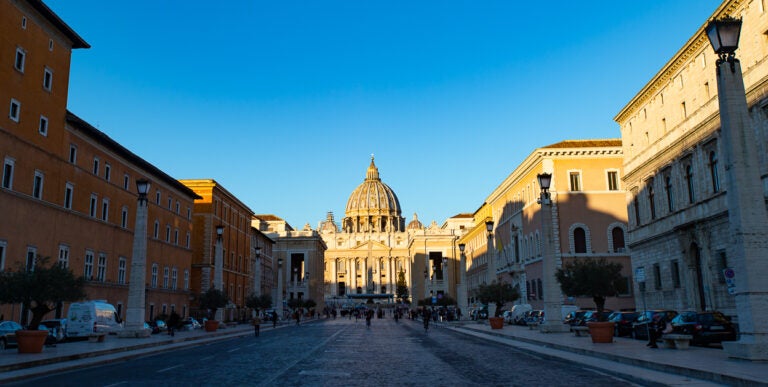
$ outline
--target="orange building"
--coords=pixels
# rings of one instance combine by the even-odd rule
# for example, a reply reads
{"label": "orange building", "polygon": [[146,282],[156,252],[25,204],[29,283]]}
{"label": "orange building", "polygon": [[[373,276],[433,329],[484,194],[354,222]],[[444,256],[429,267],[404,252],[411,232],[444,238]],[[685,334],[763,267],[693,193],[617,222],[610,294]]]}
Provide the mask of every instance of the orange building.
{"label": "orange building", "polygon": [[[196,294],[208,290],[214,282],[215,272],[215,262],[216,226],[223,226],[223,287],[231,302],[224,312],[224,320],[238,320],[251,316],[246,313],[245,303],[246,297],[253,291],[254,279],[255,245],[252,249],[252,236],[251,219],[254,212],[213,179],[186,179],[179,181],[201,197],[194,202],[194,231],[192,239],[193,258],[192,263],[192,289]],[[271,255],[271,243],[268,248],[262,243],[263,253]]]}
{"label": "orange building", "polygon": [[[0,186],[0,271],[33,265],[39,257],[50,257],[87,279],[86,293],[89,299],[104,299],[116,306],[123,317],[127,301],[137,196],[134,182],[142,177],[151,181],[147,253],[147,320],[174,310],[183,315],[188,313],[190,275],[193,192],[66,109],[71,49],[90,47],[87,43],[40,1],[16,1],[0,0],[0,106],[8,112],[0,115],[0,157],[3,161],[2,178]],[[21,305],[2,305],[0,311],[6,319],[24,321]],[[56,312],[57,317],[65,314],[67,306],[63,305]]]}

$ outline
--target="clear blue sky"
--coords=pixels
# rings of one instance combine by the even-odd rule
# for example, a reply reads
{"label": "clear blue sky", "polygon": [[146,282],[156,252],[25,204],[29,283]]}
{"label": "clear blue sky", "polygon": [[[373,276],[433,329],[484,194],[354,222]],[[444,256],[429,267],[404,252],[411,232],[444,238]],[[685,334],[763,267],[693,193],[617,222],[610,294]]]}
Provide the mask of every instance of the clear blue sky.
{"label": "clear blue sky", "polygon": [[688,40],[721,3],[717,0],[580,1],[558,0],[542,2],[496,1],[280,1],[46,0],[47,4],[93,47],[73,52],[68,109],[175,178],[214,178],[257,213],[270,213],[284,218],[296,229],[308,222],[315,228],[329,210],[340,221],[350,192],[362,182],[373,152],[382,180],[396,192],[408,221],[416,211],[424,223],[477,209],[488,195],[533,149],[567,139],[618,138],[621,132],[612,118]]}

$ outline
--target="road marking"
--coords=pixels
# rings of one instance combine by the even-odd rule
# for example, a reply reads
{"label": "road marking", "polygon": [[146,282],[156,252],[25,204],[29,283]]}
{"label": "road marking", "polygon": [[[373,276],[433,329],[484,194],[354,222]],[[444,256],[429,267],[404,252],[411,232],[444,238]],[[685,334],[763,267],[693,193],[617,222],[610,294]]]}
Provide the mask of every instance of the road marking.
{"label": "road marking", "polygon": [[259,385],[266,386],[273,385],[275,380],[280,376],[284,374],[291,368],[297,364],[305,359],[314,352],[316,351],[338,337],[344,330],[339,330],[331,336],[321,342],[313,348],[311,348],[305,351],[305,355],[296,359],[290,363],[285,365],[283,368],[274,373],[271,377],[267,379],[263,379]]}
{"label": "road marking", "polygon": [[164,369],[158,370],[157,373],[161,373],[174,369],[182,367],[184,365],[177,365],[175,366],[169,367]]}
{"label": "road marking", "polygon": [[251,347],[256,346],[261,344],[259,343],[252,343],[254,344],[247,345],[247,347]]}
{"label": "road marking", "polygon": [[306,376],[323,376],[344,377],[351,377],[351,373],[346,372],[324,371],[307,371],[303,370],[299,372],[299,375]]}
{"label": "road marking", "polygon": [[236,347],[236,348],[231,349],[226,352],[230,353],[240,350],[240,347]]}
{"label": "road marking", "polygon": [[209,356],[205,357],[200,359],[202,361],[203,361],[215,358],[215,356]]}
{"label": "road marking", "polygon": [[127,381],[122,381],[120,382],[104,386],[107,387],[112,387],[125,384],[129,384],[128,383]]}

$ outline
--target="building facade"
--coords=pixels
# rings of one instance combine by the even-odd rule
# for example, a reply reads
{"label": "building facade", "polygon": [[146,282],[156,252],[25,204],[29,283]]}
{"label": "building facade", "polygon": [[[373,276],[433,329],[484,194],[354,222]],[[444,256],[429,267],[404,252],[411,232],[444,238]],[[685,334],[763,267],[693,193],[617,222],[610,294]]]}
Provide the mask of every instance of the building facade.
{"label": "building facade", "polygon": [[[716,57],[702,25],[686,43],[614,118],[621,128],[625,158],[624,175],[629,216],[629,237],[634,269],[646,273],[645,297],[648,307],[681,310],[719,310],[737,320],[735,298],[729,293],[724,271],[732,266],[728,256],[729,233],[728,212],[724,177],[725,171],[720,143],[721,138],[716,73]],[[722,3],[710,18],[721,18],[726,15],[742,18],[743,23],[737,56],[741,63],[751,124],[758,139],[762,185],[767,191],[768,153],[768,72],[768,42],[764,39],[768,26],[768,10],[764,1],[729,0]]]}
{"label": "building facade", "polygon": [[[86,291],[88,299],[104,299],[116,306],[121,316],[125,318],[137,203],[136,179],[148,179],[156,193],[149,202],[148,215],[155,223],[154,233],[148,236],[147,251],[146,320],[173,311],[186,316],[189,304],[189,271],[192,204],[196,194],[66,109],[71,50],[90,46],[40,1],[16,1],[2,0],[0,6],[0,100],[6,113],[0,115],[0,157],[4,161],[0,191],[0,270],[13,270],[32,266],[40,258],[47,257],[87,279]],[[20,305],[0,306],[0,313],[7,319],[25,321]],[[55,313],[56,317],[65,316],[68,305],[62,305]]]}
{"label": "building facade", "polygon": [[[229,321],[245,319],[251,315],[247,313],[245,304],[246,298],[253,290],[255,275],[255,249],[251,244],[253,236],[250,221],[254,213],[235,196],[213,179],[183,179],[181,183],[199,195],[194,204],[192,247],[193,251],[191,285],[191,290],[197,294],[207,291],[211,287],[221,288],[227,295],[230,301],[229,305],[225,308],[223,318]],[[223,227],[221,256],[223,261],[217,265],[216,254],[217,226]],[[223,283],[215,284],[218,277]],[[221,269],[221,273],[216,273],[217,267]]]}
{"label": "building facade", "polygon": [[[589,258],[622,264],[626,287],[617,297],[608,297],[605,308],[616,310],[634,309],[635,305],[632,294],[630,253],[626,247],[627,217],[625,203],[625,193],[621,185],[623,159],[621,140],[603,140],[569,140],[536,149],[487,197],[485,202],[475,214],[475,227],[460,240],[466,247],[470,303],[478,307],[472,293],[481,283],[502,282],[509,283],[519,288],[522,298],[516,303],[530,303],[534,309],[543,309],[545,284],[543,276],[543,246],[541,206],[538,202],[541,190],[536,175],[545,172],[553,174],[549,192],[552,202],[553,242],[557,268],[568,261]],[[562,298],[562,303],[577,305],[582,308],[594,309],[594,303],[590,297]],[[493,221],[493,231],[489,234],[485,227],[488,221]]]}

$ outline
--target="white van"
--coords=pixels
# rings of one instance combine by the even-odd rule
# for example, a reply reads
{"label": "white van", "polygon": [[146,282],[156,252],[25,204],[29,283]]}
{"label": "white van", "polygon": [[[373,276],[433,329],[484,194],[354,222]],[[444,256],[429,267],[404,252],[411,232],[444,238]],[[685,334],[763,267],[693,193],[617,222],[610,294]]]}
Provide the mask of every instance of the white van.
{"label": "white van", "polygon": [[510,324],[518,324],[522,325],[523,317],[525,312],[533,310],[531,304],[518,304],[513,306],[509,312],[508,317],[506,322]]}
{"label": "white van", "polygon": [[115,334],[123,330],[122,322],[117,313],[115,307],[104,300],[95,300],[73,303],[69,306],[68,316],[69,324],[67,328],[67,337],[71,338],[76,337],[88,337],[91,333],[98,332],[103,332],[111,334]]}

